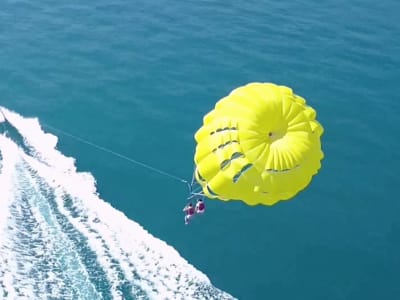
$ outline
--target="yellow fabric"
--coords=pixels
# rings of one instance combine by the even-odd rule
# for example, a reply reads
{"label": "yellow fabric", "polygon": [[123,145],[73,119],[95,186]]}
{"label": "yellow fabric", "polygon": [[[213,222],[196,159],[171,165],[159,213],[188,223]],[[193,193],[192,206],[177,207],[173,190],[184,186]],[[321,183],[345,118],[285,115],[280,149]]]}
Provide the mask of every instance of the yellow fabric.
{"label": "yellow fabric", "polygon": [[294,94],[290,88],[269,83],[251,83],[234,90],[226,97],[217,102],[214,110],[205,115],[202,127],[196,132],[195,137],[197,144],[194,158],[196,166],[196,179],[202,187],[204,193],[210,198],[217,198],[223,200],[241,200],[250,205],[262,204],[271,205],[281,200],[290,199],[307,186],[320,168],[323,155],[320,138],[323,133],[323,128],[316,119],[316,111],[308,106],[303,98]]}

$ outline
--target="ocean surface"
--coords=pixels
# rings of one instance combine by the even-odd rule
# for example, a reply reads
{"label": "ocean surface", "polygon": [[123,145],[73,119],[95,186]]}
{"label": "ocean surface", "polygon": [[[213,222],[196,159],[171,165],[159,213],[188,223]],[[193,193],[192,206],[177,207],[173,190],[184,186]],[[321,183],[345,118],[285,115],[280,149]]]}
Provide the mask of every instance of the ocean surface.
{"label": "ocean surface", "polygon": [[[47,1],[5,0],[0,7],[0,106],[5,116],[0,116],[0,299],[212,299],[337,300],[400,299],[400,206],[398,169],[400,165],[400,42],[399,1],[349,0],[303,1],[168,1],[118,0],[87,2],[73,0]],[[190,180],[193,172],[194,133],[201,126],[203,117],[218,101],[236,87],[255,81],[288,85],[318,112],[317,118],[326,130],[321,140],[325,155],[321,169],[308,188],[291,200],[270,207],[260,206],[250,207],[238,201],[207,200],[207,214],[184,226],[182,209],[189,191],[181,179]]]}

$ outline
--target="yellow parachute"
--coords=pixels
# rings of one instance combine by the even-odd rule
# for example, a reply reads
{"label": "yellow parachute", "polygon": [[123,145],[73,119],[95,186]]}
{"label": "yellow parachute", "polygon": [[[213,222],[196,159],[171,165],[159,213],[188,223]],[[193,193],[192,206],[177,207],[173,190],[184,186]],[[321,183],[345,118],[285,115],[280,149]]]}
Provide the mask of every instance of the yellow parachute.
{"label": "yellow parachute", "polygon": [[321,166],[320,162],[323,158],[320,139],[324,129],[316,119],[316,113],[314,109],[306,105],[305,99],[293,93],[290,88],[269,83],[251,83],[234,90],[227,96],[217,102],[215,108],[204,117],[203,126],[196,132],[195,137],[197,144],[194,159],[196,166],[194,177],[200,185],[204,194],[209,198],[217,198],[223,200],[241,200],[250,205],[262,204],[267,205],[272,205],[281,200],[290,199],[310,183],[313,175],[317,173]]}

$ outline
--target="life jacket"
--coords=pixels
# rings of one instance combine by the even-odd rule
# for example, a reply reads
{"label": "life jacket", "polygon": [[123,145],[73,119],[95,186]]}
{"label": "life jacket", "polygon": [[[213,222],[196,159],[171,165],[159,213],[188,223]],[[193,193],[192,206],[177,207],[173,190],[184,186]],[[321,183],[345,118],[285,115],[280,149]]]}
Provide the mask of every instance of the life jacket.
{"label": "life jacket", "polygon": [[198,206],[198,210],[201,211],[205,209],[205,204],[202,202],[200,202]]}
{"label": "life jacket", "polygon": [[188,215],[193,215],[195,212],[195,208],[193,207],[189,207],[187,211]]}

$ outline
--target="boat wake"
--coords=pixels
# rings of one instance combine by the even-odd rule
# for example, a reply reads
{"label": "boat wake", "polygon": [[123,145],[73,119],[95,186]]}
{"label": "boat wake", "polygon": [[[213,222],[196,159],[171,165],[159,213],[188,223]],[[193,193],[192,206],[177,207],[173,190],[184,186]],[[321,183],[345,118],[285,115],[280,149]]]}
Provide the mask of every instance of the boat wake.
{"label": "boat wake", "polygon": [[214,287],[207,277],[191,265],[172,247],[151,235],[138,224],[100,198],[96,190],[96,183],[91,173],[77,172],[74,159],[65,156],[56,149],[57,137],[42,130],[38,119],[27,118],[0,106],[1,112],[0,116],[0,184],[0,299],[200,299],[234,299],[232,296]]}

